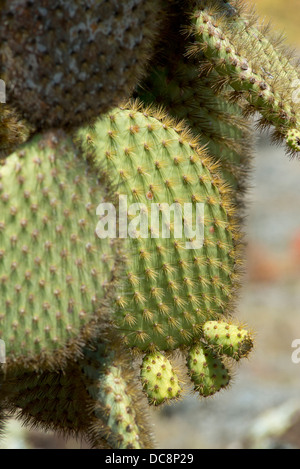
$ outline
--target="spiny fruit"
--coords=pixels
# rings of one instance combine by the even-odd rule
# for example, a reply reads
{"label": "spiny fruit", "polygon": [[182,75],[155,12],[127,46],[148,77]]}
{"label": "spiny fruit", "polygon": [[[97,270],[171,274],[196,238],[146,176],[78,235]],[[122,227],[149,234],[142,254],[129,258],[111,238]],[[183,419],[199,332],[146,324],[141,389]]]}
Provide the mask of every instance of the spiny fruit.
{"label": "spiny fruit", "polygon": [[106,185],[89,171],[88,165],[78,157],[72,143],[62,131],[55,131],[35,138],[5,160],[0,168],[0,337],[6,341],[7,365],[19,367],[23,363],[24,367],[47,367],[51,363],[55,367],[66,358],[76,354],[82,341],[92,336],[98,316],[106,311],[112,279],[118,268],[116,249],[113,240],[100,240],[95,234],[96,221],[95,209],[107,194]]}
{"label": "spiny fruit", "polygon": [[[80,131],[77,138],[87,157],[99,172],[113,182],[120,202],[118,209],[119,225],[119,236],[123,237],[126,256],[126,277],[120,287],[114,317],[126,344],[137,351],[152,353],[170,351],[192,344],[195,338],[201,336],[203,323],[231,313],[239,279],[241,233],[235,222],[235,211],[230,199],[231,192],[219,176],[216,164],[184,127],[151,108],[143,109],[134,103],[122,108],[117,108],[99,119],[94,126]],[[112,217],[104,216],[99,223],[99,236],[117,235],[115,219],[116,209],[112,207]],[[197,213],[194,231],[185,229],[191,228],[192,210]]]}
{"label": "spiny fruit", "polygon": [[189,351],[187,359],[187,365],[189,370],[189,374],[196,390],[201,395],[199,396],[207,397],[212,395],[227,387],[230,381],[230,373],[220,357],[213,351],[209,349],[202,344],[198,343],[192,347]]}
{"label": "spiny fruit", "polygon": [[1,2],[0,12],[1,76],[6,82],[8,103],[14,105],[28,121],[43,130],[50,127],[70,128],[89,122],[101,113],[107,111],[129,95],[144,71],[145,66],[151,54],[153,42],[159,29],[162,4],[161,0],[91,0],[87,1],[71,0],[9,0]]}
{"label": "spiny fruit", "polygon": [[221,321],[208,321],[203,326],[203,335],[209,345],[221,355],[225,354],[233,358],[238,361],[239,359],[248,355],[253,346],[253,340],[249,332],[241,327],[236,325]]}
{"label": "spiny fruit", "polygon": [[141,368],[141,380],[144,390],[146,393],[150,404],[158,405],[162,403],[180,397],[181,389],[178,377],[173,368],[169,360],[159,352],[145,355]]}
{"label": "spiny fruit", "polygon": [[[194,10],[192,31],[195,39],[195,44],[191,49],[192,54],[204,53],[207,60],[205,64],[200,65],[201,73],[210,73],[213,69],[219,76],[217,82],[219,86],[229,85],[234,90],[232,94],[236,100],[241,98],[248,102],[247,113],[252,114],[258,111],[262,117],[260,123],[263,127],[275,126],[274,140],[286,141],[287,132],[292,129],[299,131],[300,122],[299,107],[293,100],[293,96],[290,79],[287,75],[283,66],[278,67],[278,63],[283,61],[279,58],[271,62],[262,54],[257,53],[257,39],[251,35],[239,34],[233,18],[224,15],[220,15],[218,10],[210,7],[203,7],[200,1]],[[289,70],[294,68],[293,76],[299,76],[299,69],[289,61]],[[296,153],[297,149],[289,147],[289,153]],[[274,54],[277,48],[273,48]]]}

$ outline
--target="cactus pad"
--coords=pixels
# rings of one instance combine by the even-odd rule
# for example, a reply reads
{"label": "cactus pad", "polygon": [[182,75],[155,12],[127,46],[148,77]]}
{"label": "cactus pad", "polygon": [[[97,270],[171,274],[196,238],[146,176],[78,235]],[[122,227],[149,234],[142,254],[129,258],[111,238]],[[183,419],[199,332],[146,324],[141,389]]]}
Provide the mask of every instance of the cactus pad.
{"label": "cactus pad", "polygon": [[162,403],[179,397],[181,390],[178,377],[175,372],[169,360],[163,355],[159,353],[145,355],[141,369],[141,379],[144,390],[146,392],[150,404],[158,405]]}
{"label": "cactus pad", "polygon": [[86,163],[79,160],[71,141],[65,137],[63,132],[50,132],[42,137],[38,136],[4,161],[0,169],[0,336],[6,343],[7,360],[11,364],[21,359],[29,367],[38,358],[40,366],[49,359],[57,364],[56,360],[76,353],[81,340],[90,336],[93,330],[93,323],[100,314],[104,297],[109,287],[115,262],[115,253],[110,240],[100,240],[95,235],[96,220],[95,208],[105,195],[105,186],[90,172]]}
{"label": "cactus pad", "polygon": [[[99,119],[93,128],[87,129],[78,135],[84,150],[93,160],[101,175],[105,173],[115,183],[117,194],[126,196],[128,211],[128,235],[124,235],[126,258],[126,280],[119,292],[115,318],[127,344],[142,351],[173,350],[181,346],[190,344],[201,332],[201,324],[210,319],[216,319],[228,311],[237,285],[239,265],[239,234],[234,221],[235,212],[230,200],[230,191],[220,178],[216,165],[185,129],[152,109],[143,110],[133,106],[126,109],[117,109]],[[175,226],[181,230],[188,222],[188,214],[184,212],[185,204],[189,204],[192,209],[203,207],[203,213],[198,213],[198,226],[203,225],[203,240],[182,230],[180,236],[175,231]],[[162,225],[155,224],[151,215],[144,224],[144,231],[134,224],[136,231],[129,233],[133,216],[132,207],[133,203],[141,203],[138,207],[142,214],[150,214],[159,206]],[[167,211],[174,202],[183,209],[177,218]],[[167,235],[163,236],[162,226],[167,230]]]}
{"label": "cactus pad", "polygon": [[238,361],[239,359],[248,355],[253,346],[253,340],[249,332],[241,327],[221,321],[208,321],[203,326],[203,334],[209,345],[211,345],[220,354],[228,355]]}
{"label": "cactus pad", "polygon": [[33,129],[23,120],[20,117],[16,111],[12,109],[8,106],[4,104],[0,104],[1,108],[0,117],[0,160],[6,157],[15,150],[18,146],[22,144],[28,139],[30,134]]}
{"label": "cactus pad", "polygon": [[196,391],[201,395],[199,396],[207,397],[212,395],[224,388],[227,387],[230,381],[230,373],[223,363],[221,358],[216,355],[216,353],[210,350],[201,344],[193,345],[189,351],[187,362],[188,370]]}

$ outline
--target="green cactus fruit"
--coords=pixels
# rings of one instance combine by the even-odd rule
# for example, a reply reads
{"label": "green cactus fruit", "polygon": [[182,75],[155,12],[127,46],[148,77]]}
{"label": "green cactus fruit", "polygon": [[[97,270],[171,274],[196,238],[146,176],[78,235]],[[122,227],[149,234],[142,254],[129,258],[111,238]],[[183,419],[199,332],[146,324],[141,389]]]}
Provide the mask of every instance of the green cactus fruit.
{"label": "green cactus fruit", "polygon": [[[144,352],[171,351],[181,346],[190,345],[201,333],[201,325],[208,320],[225,316],[232,307],[239,280],[241,245],[241,233],[235,221],[235,209],[231,202],[231,192],[220,177],[215,163],[198,144],[182,124],[178,124],[151,108],[145,109],[134,104],[124,108],[118,108],[99,119],[94,126],[80,131],[77,137],[83,151],[100,173],[110,178],[119,197],[120,204],[118,208],[119,226],[118,236],[123,236],[126,268],[126,277],[119,289],[119,297],[116,303],[115,320],[128,346]],[[104,237],[117,231],[106,221],[100,221],[100,235]],[[189,229],[192,209],[198,212],[193,235]]]}
{"label": "green cactus fruit", "polygon": [[159,405],[170,400],[179,398],[181,391],[181,387],[179,383],[179,379],[170,362],[165,356],[160,353],[153,353],[145,356],[141,367],[141,380],[144,390],[146,393],[150,404]]}
{"label": "green cactus fruit", "polygon": [[194,385],[195,391],[199,393],[200,396],[206,397],[211,396],[228,386],[231,378],[229,370],[225,366],[221,358],[216,355],[215,353],[204,346],[200,343],[198,343],[190,348],[187,359],[187,365],[190,377]]}
{"label": "green cactus fruit", "polygon": [[221,355],[225,354],[233,358],[238,361],[240,359],[247,356],[253,347],[253,339],[249,331],[246,330],[239,326],[222,321],[208,321],[203,326],[203,335],[209,345]]}
{"label": "green cactus fruit", "polygon": [[0,160],[6,157],[10,154],[20,145],[27,141],[30,135],[34,131],[33,127],[28,125],[23,119],[21,119],[17,112],[8,106],[4,104],[0,104]]}
{"label": "green cactus fruit", "polygon": [[6,342],[7,366],[46,367],[51,363],[55,367],[69,356],[76,355],[83,340],[92,337],[98,317],[109,310],[108,304],[113,288],[112,279],[117,275],[118,265],[117,249],[113,240],[100,240],[95,234],[97,219],[95,212],[97,206],[108,193],[105,184],[89,171],[87,163],[79,159],[72,143],[61,130],[36,137],[4,161],[0,169],[0,338]]}
{"label": "green cactus fruit", "polygon": [[78,0],[39,0],[8,0],[1,2],[0,12],[1,76],[7,84],[7,102],[16,107],[25,118],[39,129],[58,127],[68,129],[90,122],[101,113],[117,105],[129,95],[141,76],[150,57],[155,38],[159,30],[163,2],[159,0],[93,0],[82,2]]}
{"label": "green cactus fruit", "polygon": [[[275,129],[273,136],[275,140],[285,141],[287,133],[291,128],[299,130],[300,124],[299,106],[294,102],[291,90],[291,83],[281,66],[278,72],[278,63],[280,59],[271,63],[265,59],[264,54],[258,54],[253,42],[257,43],[257,38],[250,39],[243,34],[239,34],[233,24],[234,20],[225,15],[219,16],[214,9],[201,7],[201,0],[193,18],[193,34],[196,42],[190,50],[190,54],[204,53],[207,60],[206,64],[201,64],[201,73],[208,73],[214,69],[219,75],[217,82],[219,86],[231,86],[234,90],[233,95],[235,99],[244,98],[248,103],[247,114],[260,112],[262,118],[260,122],[263,128],[273,125]],[[298,69],[294,67],[294,74],[299,76]],[[288,147],[290,153],[295,153],[295,150]],[[292,61],[289,68],[293,68]]]}
{"label": "green cactus fruit", "polygon": [[290,129],[287,133],[286,141],[288,146],[290,147],[297,152],[300,152],[300,130],[292,129]]}

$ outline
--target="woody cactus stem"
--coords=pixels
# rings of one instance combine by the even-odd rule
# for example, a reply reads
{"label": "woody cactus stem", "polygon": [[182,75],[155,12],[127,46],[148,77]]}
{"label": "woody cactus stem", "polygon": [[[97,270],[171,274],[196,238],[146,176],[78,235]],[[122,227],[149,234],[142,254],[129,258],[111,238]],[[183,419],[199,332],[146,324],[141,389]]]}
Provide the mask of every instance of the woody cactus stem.
{"label": "woody cactus stem", "polygon": [[[253,43],[242,34],[238,34],[237,26],[232,27],[232,19],[225,15],[218,15],[218,10],[201,6],[201,1],[198,9],[193,16],[193,31],[196,42],[190,50],[191,55],[204,52],[207,62],[201,65],[202,73],[209,73],[213,70],[220,74],[215,86],[229,85],[233,88],[235,98],[243,97],[248,103],[248,113],[259,111],[263,118],[261,122],[263,126],[272,125],[276,128],[275,138],[286,141],[292,154],[300,150],[299,144],[287,140],[287,133],[292,130],[299,131],[300,126],[299,117],[299,110],[293,102],[290,83],[282,69],[278,70],[278,60],[274,62],[274,66],[262,56],[258,58],[257,48],[253,48]],[[296,77],[299,71],[295,68],[294,73]],[[290,69],[292,64],[290,61]]]}

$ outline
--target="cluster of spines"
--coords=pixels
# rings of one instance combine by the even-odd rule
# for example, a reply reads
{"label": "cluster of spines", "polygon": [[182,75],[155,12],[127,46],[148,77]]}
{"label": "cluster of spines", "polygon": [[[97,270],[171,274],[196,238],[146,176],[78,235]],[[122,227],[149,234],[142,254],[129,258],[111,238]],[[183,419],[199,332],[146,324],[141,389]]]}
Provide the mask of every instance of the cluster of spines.
{"label": "cluster of spines", "polygon": [[1,103],[0,118],[0,160],[6,157],[10,154],[19,146],[25,142],[33,131],[33,128],[26,123],[18,114],[14,109],[5,104]]}
{"label": "cluster of spines", "polygon": [[81,131],[78,136],[85,153],[90,155],[101,173],[105,172],[117,186],[117,193],[128,195],[128,204],[141,201],[148,209],[151,203],[188,203],[202,202],[205,206],[204,244],[198,249],[185,249],[186,239],[174,239],[173,234],[167,239],[151,238],[151,226],[148,226],[148,237],[127,238],[127,278],[117,302],[118,311],[116,318],[128,345],[144,350],[172,350],[183,344],[188,345],[200,332],[200,326],[205,320],[212,319],[225,312],[234,293],[237,282],[239,263],[239,234],[234,219],[234,209],[229,200],[230,192],[227,185],[221,180],[217,170],[218,166],[202,149],[197,147],[197,141],[180,125],[153,110],[130,105],[125,109],[117,109],[99,119],[94,128]]}
{"label": "cluster of spines", "polygon": [[[257,47],[253,47],[253,38],[251,34],[247,35],[237,33],[237,23],[235,28],[233,19],[225,15],[220,15],[220,11],[204,6],[200,2],[198,11],[194,14],[194,25],[192,29],[196,42],[190,50],[190,54],[204,53],[207,60],[201,67],[201,72],[209,74],[213,69],[219,76],[216,82],[216,87],[229,86],[233,89],[232,98],[237,99],[242,98],[248,101],[247,114],[259,111],[262,116],[261,124],[265,127],[272,125],[276,127],[275,138],[286,141],[287,132],[292,129],[299,129],[299,113],[292,97],[290,80],[286,78],[283,65],[278,69],[279,60],[273,61],[274,67],[263,57],[259,58],[257,54]],[[297,152],[298,147],[293,147],[291,151]],[[298,74],[297,69],[293,69],[295,76]],[[294,67],[290,61],[290,68]]]}

